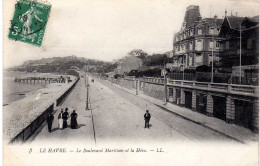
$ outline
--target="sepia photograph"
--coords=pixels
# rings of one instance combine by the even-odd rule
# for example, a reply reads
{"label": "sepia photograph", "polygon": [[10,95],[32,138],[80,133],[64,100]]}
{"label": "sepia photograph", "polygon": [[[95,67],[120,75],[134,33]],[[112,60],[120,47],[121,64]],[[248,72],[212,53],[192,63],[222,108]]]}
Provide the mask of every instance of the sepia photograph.
{"label": "sepia photograph", "polygon": [[173,0],[61,0],[3,0],[3,21],[2,34],[3,38],[2,63],[2,134],[3,166],[33,166],[37,165],[78,166],[94,165],[119,166],[173,165],[182,166],[255,166],[259,165],[259,13],[259,2],[255,0],[187,0],[183,1]]}

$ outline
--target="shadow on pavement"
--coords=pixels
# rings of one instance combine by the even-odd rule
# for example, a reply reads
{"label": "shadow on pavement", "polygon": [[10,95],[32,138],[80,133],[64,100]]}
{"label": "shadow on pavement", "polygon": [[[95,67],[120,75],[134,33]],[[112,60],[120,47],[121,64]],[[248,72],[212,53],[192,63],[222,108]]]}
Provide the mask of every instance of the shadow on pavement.
{"label": "shadow on pavement", "polygon": [[80,124],[73,130],[81,128],[83,126],[87,126],[83,124]]}
{"label": "shadow on pavement", "polygon": [[51,132],[53,132],[57,130],[59,130],[58,126],[57,128],[53,128]]}
{"label": "shadow on pavement", "polygon": [[78,129],[83,126],[87,126],[83,124],[79,124],[76,129]]}
{"label": "shadow on pavement", "polygon": [[[83,126],[87,126],[83,124],[80,124],[77,126],[78,127],[74,129],[78,129],[82,127]],[[52,131],[53,132],[58,131],[56,130],[60,130],[58,127],[57,128],[53,128]],[[69,125],[65,128],[61,130],[63,130],[68,129],[66,128],[71,129],[70,125]]]}

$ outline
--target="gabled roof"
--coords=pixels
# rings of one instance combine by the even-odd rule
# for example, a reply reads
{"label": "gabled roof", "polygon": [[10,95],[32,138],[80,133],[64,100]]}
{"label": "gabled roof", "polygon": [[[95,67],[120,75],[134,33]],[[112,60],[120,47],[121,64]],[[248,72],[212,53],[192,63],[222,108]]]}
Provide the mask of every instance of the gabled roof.
{"label": "gabled roof", "polygon": [[243,22],[244,18],[244,17],[229,16],[225,17],[227,18],[229,25],[231,29],[239,29],[242,22]]}

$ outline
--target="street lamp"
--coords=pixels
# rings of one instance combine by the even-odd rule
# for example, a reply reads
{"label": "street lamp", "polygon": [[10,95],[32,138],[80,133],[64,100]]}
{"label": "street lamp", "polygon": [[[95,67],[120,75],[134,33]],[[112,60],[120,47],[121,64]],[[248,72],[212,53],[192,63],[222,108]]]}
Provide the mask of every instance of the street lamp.
{"label": "street lamp", "polygon": [[164,104],[168,103],[167,102],[167,78],[166,73],[167,75],[165,60],[164,63],[164,67],[163,71],[164,81],[165,95],[165,103]]}
{"label": "street lamp", "polygon": [[86,65],[85,68],[85,85],[87,89],[87,93],[86,104],[86,110],[89,110],[89,104],[88,106],[89,102],[89,82],[87,74],[88,72],[88,65]]}
{"label": "street lamp", "polygon": [[239,81],[241,85],[242,81],[242,74],[240,73],[242,73],[241,69],[242,71],[241,67],[242,55],[242,36],[241,32],[242,34],[241,26],[240,24],[240,45],[239,56],[240,54],[239,59]]}
{"label": "street lamp", "polygon": [[213,39],[213,35],[212,38],[212,56],[211,69],[211,83],[213,83],[214,79],[213,81],[214,75],[214,66],[213,68],[214,60],[214,45],[215,41]]}

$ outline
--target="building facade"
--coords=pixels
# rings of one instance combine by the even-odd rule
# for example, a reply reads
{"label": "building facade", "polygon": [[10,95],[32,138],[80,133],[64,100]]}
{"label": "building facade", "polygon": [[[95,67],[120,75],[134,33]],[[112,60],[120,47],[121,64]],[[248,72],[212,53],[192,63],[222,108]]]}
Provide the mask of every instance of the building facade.
{"label": "building facade", "polygon": [[202,19],[201,14],[200,16],[199,6],[192,6],[187,7],[185,17],[180,31],[174,35],[173,51],[174,55],[173,54],[174,60],[174,66],[179,66],[177,67],[183,66],[186,68],[194,68],[201,65],[210,65],[212,60],[212,54],[213,52],[214,61],[218,60],[220,46],[219,42],[219,33],[221,26],[223,20],[216,17],[218,16],[214,16],[214,18],[206,18]]}
{"label": "building facade", "polygon": [[239,66],[240,64],[240,36],[241,38],[241,65],[243,66],[254,65],[258,65],[259,43],[259,25],[258,20],[254,19],[254,17],[252,18],[243,17],[229,16],[225,16],[220,32],[219,36],[221,37],[220,44],[220,53],[221,63],[223,67],[231,68],[234,66]]}
{"label": "building facade", "polygon": [[126,74],[132,70],[136,69],[142,66],[142,59],[139,58],[133,55],[129,55],[125,57],[118,62],[118,66],[116,70],[116,73],[122,75]]}

